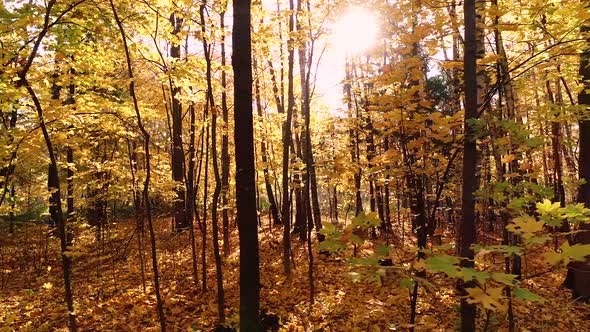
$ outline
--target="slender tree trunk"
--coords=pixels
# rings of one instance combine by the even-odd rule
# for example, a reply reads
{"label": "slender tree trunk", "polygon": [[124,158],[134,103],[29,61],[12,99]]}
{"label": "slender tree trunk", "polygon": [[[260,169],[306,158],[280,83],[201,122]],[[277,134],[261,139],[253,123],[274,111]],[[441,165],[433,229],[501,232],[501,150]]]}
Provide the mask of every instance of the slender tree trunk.
{"label": "slender tree trunk", "polygon": [[[15,149],[11,154],[10,158],[7,162],[7,165],[3,167],[0,167],[0,190],[2,190],[2,194],[0,197],[0,207],[4,202],[6,195],[9,191],[8,189],[10,181],[9,180],[13,173],[15,169],[14,161],[16,161],[17,154]],[[13,109],[10,113],[10,117],[8,123],[8,127],[6,128],[8,132],[8,142],[7,146],[9,146],[13,143],[14,139],[12,132],[16,126],[17,120],[17,111]],[[11,223],[10,233],[14,232],[13,225]]]}
{"label": "slender tree trunk", "polygon": [[[287,115],[286,120],[283,125],[282,135],[283,143],[283,158],[282,186],[283,190],[282,209],[283,235],[283,266],[285,275],[289,280],[291,277],[291,266],[290,262],[291,248],[290,230],[291,226],[289,191],[289,171],[290,165],[289,150],[292,142],[291,133],[292,119],[295,100],[294,97],[294,84],[293,80],[294,62],[294,40],[292,36],[294,29],[294,14],[290,13],[288,26],[290,36],[288,42],[288,88]],[[289,0],[289,7],[291,12],[294,12],[294,0]]]}
{"label": "slender tree trunk", "polygon": [[43,114],[43,109],[39,100],[35,92],[28,82],[24,73],[20,75],[20,84],[25,87],[34,104],[38,117],[49,156],[50,162],[48,169],[48,189],[50,193],[49,200],[49,207],[50,217],[57,226],[60,239],[60,243],[62,262],[65,297],[66,306],[68,311],[68,326],[71,332],[77,331],[76,316],[74,311],[71,281],[71,275],[72,271],[71,264],[71,260],[66,254],[68,245],[67,226],[67,222],[64,218],[62,210],[60,184],[58,170],[57,160],[54,152],[54,148],[49,134]]}
{"label": "slender tree trunk", "polygon": [[[553,179],[554,177],[553,187],[555,195],[555,201],[560,203],[565,208],[565,192],[563,182],[563,172],[560,143],[561,137],[561,125],[556,119],[551,122],[551,141],[553,165]],[[555,110],[556,104],[555,96],[552,89],[550,80],[546,80],[546,88],[548,100],[552,109]],[[552,116],[557,117],[557,113]]]}
{"label": "slender tree trunk", "polygon": [[[221,74],[221,102],[223,126],[222,131],[222,138],[221,157],[222,161],[221,166],[221,172],[222,190],[221,194],[222,198],[223,250],[223,255],[228,256],[230,252],[229,210],[229,178],[230,168],[229,145],[229,125],[229,114],[227,102],[227,94],[226,90],[227,86],[227,75],[224,69]],[[221,62],[222,68],[226,66],[225,28],[225,15],[227,3],[224,2],[225,5],[220,14],[221,42]]]}
{"label": "slender tree trunk", "polygon": [[138,248],[142,285],[143,293],[146,294],[145,262],[144,251],[144,222],[143,217],[140,212],[141,208],[141,193],[138,187],[136,176],[137,172],[137,156],[136,149],[137,149],[135,141],[132,143],[127,140],[130,166],[130,171],[132,179],[132,184],[134,208],[136,223],[136,227],[138,235]]}
{"label": "slender tree trunk", "polygon": [[9,213],[9,233],[13,235],[15,228],[15,216],[14,211],[16,203],[16,193],[14,184],[11,185],[10,193],[11,201],[12,201],[11,206],[11,210]]}
{"label": "slender tree trunk", "polygon": [[[305,143],[304,153],[309,191],[310,207],[313,217],[313,225],[319,240],[322,241],[324,236],[318,232],[322,229],[321,217],[321,213],[318,194],[316,170],[315,166],[312,139],[312,133],[310,128],[311,118],[311,84],[310,79],[314,53],[315,40],[311,30],[312,25],[311,20],[311,9],[310,0],[305,1],[307,9],[309,31],[308,36],[309,42],[302,42],[299,51],[299,57],[301,77],[302,109],[304,120]],[[301,4],[303,0],[297,2],[301,12]]]}
{"label": "slender tree trunk", "polygon": [[151,205],[149,191],[151,173],[150,152],[150,136],[143,124],[135,89],[135,84],[131,58],[127,43],[127,39],[124,28],[116,10],[113,0],[110,0],[110,5],[121,36],[126,58],[128,76],[130,81],[129,86],[129,92],[132,98],[138,124],[140,130],[144,139],[145,167],[146,172],[143,189],[143,197],[145,208],[145,214],[147,218],[150,235],[152,259],[152,265],[154,276],[154,287],[157,303],[157,307],[160,323],[160,328],[162,332],[166,332],[166,320],[164,312],[163,303],[160,292],[159,272],[157,258],[156,241],[151,212]]}
{"label": "slender tree trunk", "polygon": [[195,287],[198,287],[198,273],[197,250],[195,240],[195,227],[193,208],[196,204],[195,183],[194,179],[195,165],[195,136],[196,128],[195,123],[196,119],[195,108],[193,104],[191,104],[188,109],[189,113],[190,128],[189,139],[189,149],[187,173],[186,187],[187,199],[185,202],[185,211],[189,229],[189,237],[191,249],[191,253],[193,280]]}
{"label": "slender tree trunk", "polygon": [[[208,196],[209,164],[209,155],[210,151],[209,147],[210,135],[210,126],[207,122],[205,130],[205,138],[204,145],[205,153],[204,166],[203,205],[203,209],[201,225],[201,243],[202,241],[201,254],[201,270],[202,276],[201,275],[202,291],[206,293],[207,287],[207,265],[206,261],[207,235],[207,209]],[[207,101],[205,108],[204,117],[205,121],[208,121],[208,115],[209,101]]]}
{"label": "slender tree trunk", "polygon": [[[44,117],[42,106],[36,94],[23,73],[21,77],[22,82],[33,101],[39,120],[45,143],[49,153],[50,163],[48,169],[49,214],[53,224],[57,226],[58,233],[60,240],[60,245],[62,260],[63,273],[65,297],[66,306],[68,310],[68,328],[72,331],[77,331],[76,317],[74,312],[73,301],[73,293],[71,284],[72,274],[72,259],[66,255],[67,247],[71,246],[72,237],[70,234],[68,224],[69,218],[73,212],[73,199],[70,206],[69,195],[67,198],[67,214],[65,219],[63,215],[61,196],[61,191],[57,158],[54,147],[49,134]],[[57,101],[60,99],[61,86],[54,84],[52,88],[52,92],[51,99]],[[67,190],[68,195],[70,192],[70,178],[68,175]],[[69,162],[70,154],[65,158]],[[70,101],[69,96],[66,102]]]}
{"label": "slender tree trunk", "polygon": [[[276,201],[273,191],[270,177],[269,166],[269,160],[267,147],[266,140],[266,132],[261,135],[261,141],[260,145],[261,151],[261,159],[262,163],[265,186],[270,207],[270,210],[274,225],[280,224],[280,219],[279,212]],[[260,82],[256,78],[255,83],[256,109],[257,114],[260,120],[258,121],[262,122],[263,117],[260,86]],[[257,62],[255,57],[253,61],[255,73],[257,68]]]}
{"label": "slender tree trunk", "polygon": [[355,191],[355,216],[359,215],[363,211],[360,185],[361,187],[361,169],[359,163],[359,156],[358,127],[358,107],[356,107],[356,117],[354,116],[353,103],[352,84],[353,76],[351,67],[354,66],[354,60],[347,58],[346,61],[346,81],[344,87],[345,97],[346,95],[347,108],[349,112],[349,118],[351,122],[349,130],[349,146],[351,157],[351,163],[355,170],[353,175],[353,179]]}
{"label": "slender tree trunk", "polygon": [[233,54],[232,59],[232,65],[234,72],[234,98],[235,102],[234,115],[234,121],[235,129],[234,133],[236,170],[236,201],[240,248],[240,330],[245,331],[261,331],[259,316],[259,263],[258,232],[255,190],[256,185],[254,177],[255,172],[252,103],[252,79],[251,40],[250,24],[251,20],[249,0],[235,0],[233,4],[234,20],[232,39]]}
{"label": "slender tree trunk", "polygon": [[[212,220],[213,246],[215,260],[217,288],[218,315],[220,324],[225,324],[224,301],[224,294],[222,265],[219,246],[218,214],[217,209],[222,187],[222,183],[218,165],[217,140],[217,110],[215,106],[213,93],[211,67],[211,49],[204,37],[202,42],[206,63],[207,97],[207,105],[211,110],[211,139],[212,161],[215,185],[212,201],[212,211],[211,216]],[[200,7],[201,32],[205,35],[205,11],[206,1],[203,1]]]}

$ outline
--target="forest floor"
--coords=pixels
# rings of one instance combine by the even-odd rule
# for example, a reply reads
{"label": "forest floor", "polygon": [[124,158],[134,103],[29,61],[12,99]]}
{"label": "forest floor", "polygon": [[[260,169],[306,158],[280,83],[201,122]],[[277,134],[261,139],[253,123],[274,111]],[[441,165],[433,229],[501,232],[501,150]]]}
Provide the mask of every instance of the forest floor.
{"label": "forest floor", "polygon": [[[408,289],[400,287],[401,275],[388,273],[372,281],[368,280],[373,274],[364,267],[355,267],[338,257],[320,255],[314,242],[315,303],[310,306],[307,247],[305,242],[293,240],[293,259],[295,266],[290,282],[284,276],[282,262],[281,228],[269,229],[266,224],[260,231],[261,308],[267,320],[278,317],[280,331],[405,331],[409,328],[410,302]],[[80,331],[159,331],[148,240],[146,241],[145,260],[146,291],[144,293],[134,224],[133,220],[122,220],[107,231],[102,242],[97,244],[94,232],[88,229],[79,232],[72,250],[75,311]],[[3,232],[0,238],[0,331],[53,331],[66,329],[66,311],[63,303],[63,286],[58,241],[45,225],[21,226],[13,236]],[[202,273],[200,260],[198,287],[193,278],[189,232],[177,234],[171,232],[171,219],[161,218],[155,221],[161,288],[169,331],[213,331],[217,320],[215,265],[211,240],[207,245],[207,290],[202,292]],[[560,287],[565,269],[540,274],[523,282],[529,289],[545,298],[546,303],[527,303],[515,301],[515,318],[519,331],[590,331],[590,305],[574,301],[570,292]],[[453,281],[440,275],[429,275],[429,288],[420,288],[415,331],[454,331],[458,323],[458,302]],[[237,230],[232,233],[231,253],[223,262],[223,273],[227,324],[236,326],[239,306],[239,251],[237,247]],[[506,313],[480,311],[479,318],[480,326],[488,331],[507,331]],[[402,262],[412,253],[399,246],[394,262]],[[532,260],[524,263],[525,275],[538,273]],[[353,276],[366,276],[355,283]],[[197,230],[197,244],[201,243]]]}

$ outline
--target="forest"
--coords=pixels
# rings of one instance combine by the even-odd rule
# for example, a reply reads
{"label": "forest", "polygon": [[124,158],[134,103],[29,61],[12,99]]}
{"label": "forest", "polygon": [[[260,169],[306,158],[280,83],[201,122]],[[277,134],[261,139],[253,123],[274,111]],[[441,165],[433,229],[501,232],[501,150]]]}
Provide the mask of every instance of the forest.
{"label": "forest", "polygon": [[590,0],[37,0],[2,0],[0,12],[0,331],[371,331],[590,331]]}

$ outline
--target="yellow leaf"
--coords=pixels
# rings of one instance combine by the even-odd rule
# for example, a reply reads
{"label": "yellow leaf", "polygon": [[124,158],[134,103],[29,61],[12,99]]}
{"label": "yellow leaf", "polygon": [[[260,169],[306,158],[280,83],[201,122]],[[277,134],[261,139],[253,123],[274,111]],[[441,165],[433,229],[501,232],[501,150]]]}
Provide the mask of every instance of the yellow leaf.
{"label": "yellow leaf", "polygon": [[506,310],[506,305],[501,301],[504,297],[502,293],[504,288],[500,287],[496,288],[488,288],[486,292],[480,288],[465,288],[469,296],[466,302],[473,303],[480,303],[483,307],[483,308],[495,311],[497,310],[504,311]]}
{"label": "yellow leaf", "polygon": [[47,282],[45,283],[44,283],[42,287],[46,289],[50,289],[54,287],[53,286],[52,283]]}
{"label": "yellow leaf", "polygon": [[524,215],[513,219],[506,227],[507,230],[513,233],[518,235],[522,235],[524,239],[530,238],[536,232],[543,230],[544,222],[540,221],[536,221],[535,217]]}
{"label": "yellow leaf", "polygon": [[502,163],[509,163],[517,158],[514,155],[510,154],[511,155],[507,155],[503,157],[502,158]]}

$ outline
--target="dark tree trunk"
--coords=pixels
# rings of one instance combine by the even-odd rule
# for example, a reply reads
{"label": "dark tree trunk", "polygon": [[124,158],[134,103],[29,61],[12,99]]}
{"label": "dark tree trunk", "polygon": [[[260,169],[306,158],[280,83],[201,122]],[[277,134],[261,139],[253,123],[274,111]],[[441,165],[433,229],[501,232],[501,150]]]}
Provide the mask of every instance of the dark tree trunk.
{"label": "dark tree trunk", "polygon": [[[590,119],[590,46],[590,22],[586,21],[581,28],[581,32],[585,34],[586,41],[586,46],[581,56],[579,73],[584,86],[578,95],[578,104],[584,107],[583,113],[579,121],[579,180],[586,180],[579,186],[578,191],[577,201],[584,204],[586,208],[590,208],[590,161]],[[587,259],[585,262],[577,262],[569,265],[565,286],[573,290],[575,297],[581,297],[586,300],[590,300],[590,291],[588,285],[590,282],[590,264]],[[580,227],[581,232],[577,234],[574,239],[574,243],[579,244],[590,244],[590,223],[583,223]],[[590,1],[583,0],[585,7],[590,11]]]}
{"label": "dark tree trunk", "polygon": [[[189,227],[189,222],[186,217],[186,208],[184,183],[184,154],[182,140],[182,106],[179,97],[180,93],[180,89],[170,77],[169,82],[171,91],[172,105],[172,163],[172,178],[176,183],[175,191],[176,195],[174,202],[174,223],[175,231],[180,231]],[[183,19],[179,17],[175,11],[170,17],[170,22],[173,28],[172,34],[175,36],[180,32],[183,24]],[[172,43],[170,47],[170,55],[175,62],[180,60],[180,44]]]}
{"label": "dark tree trunk", "polygon": [[138,253],[140,264],[140,272],[142,283],[142,288],[145,295],[146,292],[145,264],[144,249],[144,221],[140,211],[141,209],[141,193],[139,190],[136,178],[138,168],[137,165],[137,155],[136,151],[137,149],[135,141],[131,142],[127,139],[130,167],[130,171],[132,179],[132,184],[134,208],[136,223],[136,227],[138,235]]}
{"label": "dark tree trunk", "polygon": [[13,235],[15,228],[15,216],[14,212],[16,201],[16,193],[14,184],[11,185],[10,193],[11,201],[12,201],[11,206],[11,210],[9,213],[9,233]]}
{"label": "dark tree trunk", "polygon": [[[280,224],[280,219],[279,212],[276,201],[274,193],[272,187],[269,169],[269,159],[266,141],[266,132],[261,135],[261,141],[260,145],[261,153],[261,159],[263,166],[263,173],[266,191],[270,207],[270,210],[273,221],[273,225],[277,225]],[[255,83],[256,106],[257,114],[260,120],[258,121],[262,122],[263,117],[260,86],[260,82],[256,78]],[[254,69],[257,70],[257,63],[256,59],[253,59]]]}
{"label": "dark tree trunk", "polygon": [[[474,195],[477,185],[474,175],[476,171],[477,152],[474,129],[470,122],[477,117],[478,91],[476,76],[476,13],[475,0],[464,0],[465,39],[464,62],[465,119],[464,124],[463,165],[463,184],[462,188],[463,196],[462,203],[463,219],[460,224],[458,236],[458,247],[459,255],[464,258],[462,266],[470,268],[474,266],[473,260],[474,254],[470,246],[475,242],[476,233],[475,224],[475,202]],[[475,304],[468,303],[464,296],[460,305],[461,319],[461,332],[476,331],[475,319],[476,315],[476,308]],[[474,286],[473,281],[459,284],[459,291],[462,296],[466,295],[465,288]]]}
{"label": "dark tree trunk", "polygon": [[[68,224],[70,213],[73,213],[73,199],[72,202],[72,211],[70,211],[69,197],[68,195],[67,209],[68,215],[64,219],[61,198],[61,192],[57,159],[51,139],[48,132],[43,114],[43,110],[39,100],[34,91],[26,80],[23,79],[25,86],[35,105],[46,145],[49,153],[50,164],[48,166],[48,190],[50,194],[49,199],[49,211],[52,225],[56,225],[60,241],[66,306],[69,312],[68,317],[69,326],[70,331],[77,331],[76,315],[73,312],[73,293],[71,283],[72,275],[72,270],[71,266],[72,262],[71,258],[66,255],[67,247],[72,245],[72,237],[68,231]],[[54,84],[52,88],[52,92],[51,99],[57,101],[60,99],[61,86]],[[67,192],[69,195],[70,189],[70,178],[68,173],[68,185]],[[70,156],[69,153],[66,159],[69,163]]]}
{"label": "dark tree trunk", "polygon": [[[222,265],[219,247],[219,241],[218,218],[217,208],[221,191],[221,178],[218,165],[217,140],[217,118],[218,116],[214,101],[211,70],[211,59],[210,48],[205,38],[203,37],[202,42],[206,63],[207,97],[207,106],[212,110],[211,115],[211,139],[212,161],[215,184],[212,201],[211,214],[212,219],[213,247],[216,271],[218,312],[219,324],[225,324],[224,301],[224,294]],[[206,1],[203,1],[200,7],[201,30],[204,36],[206,32],[205,15],[205,11]],[[203,246],[207,245],[204,241]]]}
{"label": "dark tree trunk", "polygon": [[40,123],[45,143],[48,150],[50,162],[48,169],[48,189],[50,193],[49,200],[49,210],[50,216],[53,222],[57,227],[60,240],[61,253],[66,306],[69,313],[68,317],[69,327],[70,331],[77,331],[76,317],[74,312],[72,288],[71,283],[71,260],[66,254],[67,248],[70,244],[68,241],[66,220],[64,218],[62,210],[60,185],[57,162],[52,142],[43,115],[43,109],[36,94],[23,74],[20,77],[20,82],[26,89],[34,103]]}
{"label": "dark tree trunk", "polygon": [[[312,221],[311,225],[315,227],[317,233],[320,240],[323,238],[319,232],[322,227],[317,185],[317,178],[315,168],[312,139],[310,127],[311,115],[311,99],[310,84],[311,66],[313,62],[314,46],[314,38],[311,31],[308,31],[309,47],[307,41],[302,41],[298,50],[299,57],[300,77],[301,81],[302,111],[304,121],[303,138],[303,157],[306,167],[305,191],[306,195],[307,207],[312,217]],[[303,8],[302,4],[303,0],[298,0],[298,12],[302,12]],[[306,1],[308,15],[310,12],[310,2]],[[297,29],[301,31],[301,25],[298,19],[298,25]],[[308,26],[311,30],[311,21]],[[310,20],[309,14],[307,19]]]}
{"label": "dark tree trunk", "polygon": [[[229,116],[227,101],[227,94],[226,90],[227,86],[227,75],[224,69],[221,74],[221,102],[223,126],[222,130],[221,165],[221,172],[222,190],[221,194],[222,198],[223,250],[223,255],[228,256],[230,252],[229,211],[229,175],[230,167],[228,126]],[[225,5],[220,15],[221,41],[221,64],[224,68],[226,64],[225,31],[225,15],[227,3]]]}
{"label": "dark tree trunk", "polygon": [[198,273],[197,250],[195,239],[195,221],[194,223],[196,200],[196,195],[194,175],[195,171],[195,143],[196,127],[195,125],[196,117],[194,105],[189,105],[190,131],[188,163],[187,172],[186,188],[187,192],[187,199],[185,202],[185,211],[189,226],[189,237],[191,249],[191,253],[193,280],[195,287],[198,287]]}
{"label": "dark tree trunk", "polygon": [[[561,153],[561,124],[556,120],[551,121],[551,140],[553,164],[553,176],[554,180],[553,187],[555,196],[554,201],[560,203],[562,207],[565,207],[565,193],[563,181],[563,171]],[[551,83],[548,79],[545,83],[546,83],[547,96],[553,110],[556,110],[556,102],[554,94],[551,87]],[[558,114],[553,114],[554,118],[558,116]]]}
{"label": "dark tree trunk", "polygon": [[[205,153],[204,164],[203,203],[202,218],[200,226],[201,226],[201,273],[202,273],[201,277],[202,291],[206,293],[207,287],[207,237],[207,219],[208,211],[207,207],[209,184],[208,182],[209,178],[209,157],[210,151],[209,147],[210,135],[210,130],[208,122],[205,126],[205,137],[204,144]],[[206,103],[204,114],[204,119],[208,118],[208,100]]]}
{"label": "dark tree trunk", "polygon": [[356,216],[363,212],[361,190],[361,168],[359,164],[359,138],[357,125],[358,117],[358,107],[356,107],[356,117],[353,116],[354,112],[352,103],[353,99],[352,88],[352,79],[353,79],[351,67],[355,65],[352,59],[346,59],[346,82],[344,86],[344,91],[346,99],[349,116],[351,123],[349,130],[349,146],[351,157],[351,162],[354,169],[353,179],[355,192],[355,216]]}
{"label": "dark tree trunk", "polygon": [[74,222],[74,186],[73,179],[74,175],[73,166],[71,166],[74,162],[73,151],[71,147],[66,147],[66,159],[68,164],[67,171],[67,196],[66,200],[67,206],[67,222]]}
{"label": "dark tree trunk", "polygon": [[255,190],[256,185],[255,180],[252,95],[252,78],[251,39],[250,24],[251,20],[249,0],[235,0],[233,4],[234,20],[232,39],[233,54],[232,59],[232,65],[234,72],[234,121],[235,129],[234,133],[236,172],[236,202],[240,249],[240,330],[245,331],[261,331],[259,316],[259,264],[258,231]]}
{"label": "dark tree trunk", "polygon": [[150,147],[150,135],[144,127],[135,90],[135,84],[131,57],[127,43],[127,37],[122,22],[117,13],[113,0],[110,0],[110,5],[116,23],[121,36],[124,49],[127,67],[127,73],[130,81],[129,86],[129,92],[133,101],[133,104],[138,125],[143,137],[145,160],[145,177],[142,194],[145,207],[145,215],[147,219],[150,236],[152,260],[152,265],[154,276],[154,289],[156,297],[157,310],[160,323],[160,328],[162,332],[166,332],[166,319],[164,311],[163,302],[160,291],[159,271],[158,266],[155,234],[153,224],[150,198],[149,193],[150,180],[151,176]]}
{"label": "dark tree trunk", "polygon": [[[16,161],[16,149],[11,154],[6,166],[0,167],[0,190],[2,190],[2,194],[0,197],[0,207],[3,203],[7,193],[9,192],[8,188],[10,183],[9,179],[12,175],[15,169],[14,161]],[[14,139],[11,131],[16,127],[17,119],[17,110],[11,110],[7,128],[8,134],[8,142],[7,146],[9,146],[13,143]],[[13,229],[11,227],[11,234]]]}
{"label": "dark tree trunk", "polygon": [[[291,242],[290,236],[291,220],[289,193],[289,167],[290,165],[289,150],[292,143],[291,125],[295,100],[294,99],[294,84],[293,80],[294,62],[294,51],[293,47],[294,39],[291,35],[294,30],[294,15],[292,12],[289,16],[289,21],[288,25],[289,29],[288,66],[288,87],[287,115],[282,130],[283,150],[282,165],[283,163],[282,182],[283,191],[282,208],[281,214],[283,226],[283,266],[286,277],[291,278],[291,266],[290,262],[291,248],[290,250]],[[290,11],[294,12],[294,1],[290,0],[289,5]]]}

